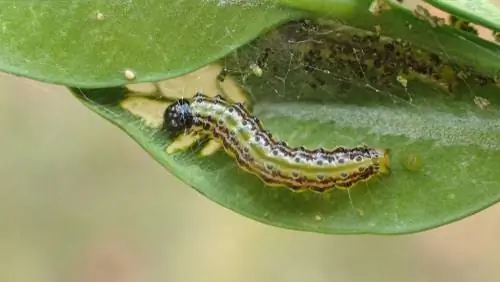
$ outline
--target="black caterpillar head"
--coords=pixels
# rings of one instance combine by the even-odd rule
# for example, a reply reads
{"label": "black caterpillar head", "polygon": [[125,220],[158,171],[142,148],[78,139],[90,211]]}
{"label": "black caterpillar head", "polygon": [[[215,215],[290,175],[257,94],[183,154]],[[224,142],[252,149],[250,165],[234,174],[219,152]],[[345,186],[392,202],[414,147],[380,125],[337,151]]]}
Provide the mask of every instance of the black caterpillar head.
{"label": "black caterpillar head", "polygon": [[164,113],[163,118],[163,127],[168,133],[173,134],[177,134],[181,131],[185,131],[191,128],[193,124],[193,119],[192,110],[189,101],[185,99],[180,99],[175,102],[167,107]]}

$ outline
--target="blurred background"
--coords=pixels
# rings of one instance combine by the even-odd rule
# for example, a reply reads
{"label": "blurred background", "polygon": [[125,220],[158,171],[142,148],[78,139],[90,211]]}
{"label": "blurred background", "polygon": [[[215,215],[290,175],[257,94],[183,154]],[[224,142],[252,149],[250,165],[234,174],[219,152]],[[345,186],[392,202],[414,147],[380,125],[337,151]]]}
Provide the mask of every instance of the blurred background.
{"label": "blurred background", "polygon": [[235,281],[311,282],[350,281],[360,282],[481,281],[500,281],[500,205],[458,222],[435,230],[407,236],[331,236],[279,229],[247,219],[213,203],[179,181],[157,163],[123,132],[81,105],[65,88],[33,81],[0,73],[0,266],[0,282],[138,282],[177,281],[187,282],[210,281],[224,282]]}

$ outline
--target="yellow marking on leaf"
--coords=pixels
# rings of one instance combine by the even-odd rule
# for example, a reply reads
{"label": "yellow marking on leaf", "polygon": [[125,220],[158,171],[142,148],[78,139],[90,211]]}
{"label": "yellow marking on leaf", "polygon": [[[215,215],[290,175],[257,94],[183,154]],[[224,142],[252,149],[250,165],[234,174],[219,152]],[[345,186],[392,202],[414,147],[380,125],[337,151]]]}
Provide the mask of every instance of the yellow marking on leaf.
{"label": "yellow marking on leaf", "polygon": [[130,84],[126,85],[126,88],[130,91],[135,93],[133,94],[149,94],[149,96],[154,95],[152,94],[157,94],[157,86],[153,83],[137,83],[133,84]]}
{"label": "yellow marking on leaf", "polygon": [[166,148],[166,152],[169,154],[180,151],[183,151],[190,147],[196,142],[198,142],[201,137],[201,136],[198,135],[194,133],[191,133],[187,134],[182,134],[174,140],[174,142]]}
{"label": "yellow marking on leaf", "polygon": [[140,118],[148,127],[155,128],[161,128],[163,121],[163,113],[165,109],[170,103],[149,99],[145,97],[135,96],[131,96],[126,98],[120,102],[120,106],[134,115]]}
{"label": "yellow marking on leaf", "polygon": [[248,96],[238,85],[235,80],[231,79],[232,78],[228,75],[224,80],[223,82],[218,82],[217,86],[220,90],[226,94],[228,100],[234,102],[239,102],[243,104],[246,108],[251,108],[251,102],[248,98]]}
{"label": "yellow marking on leaf", "polygon": [[222,148],[222,145],[216,141],[214,140],[210,140],[207,144],[202,150],[201,153],[200,151],[201,156],[206,157],[212,155]]}
{"label": "yellow marking on leaf", "polygon": [[[218,73],[220,66],[212,64],[197,70],[182,77],[184,79],[174,79],[166,80],[156,83],[164,96],[172,99],[185,98],[190,98],[197,92],[202,92],[208,96],[215,96],[217,87],[215,78]],[[189,84],[185,82],[189,80]]]}

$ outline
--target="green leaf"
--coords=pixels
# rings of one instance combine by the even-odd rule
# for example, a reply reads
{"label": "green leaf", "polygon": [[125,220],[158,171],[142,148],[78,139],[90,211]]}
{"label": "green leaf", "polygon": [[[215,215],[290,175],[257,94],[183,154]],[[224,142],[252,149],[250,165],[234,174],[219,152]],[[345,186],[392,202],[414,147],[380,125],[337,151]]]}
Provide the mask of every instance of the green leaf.
{"label": "green leaf", "polygon": [[430,4],[451,14],[474,23],[478,24],[496,31],[500,31],[500,7],[487,0],[425,0]]}
{"label": "green leaf", "polygon": [[[208,198],[238,213],[262,222],[287,228],[335,234],[354,233],[401,234],[432,228],[457,220],[496,203],[500,197],[500,178],[495,170],[500,161],[498,151],[500,142],[498,81],[495,77],[499,70],[500,46],[447,26],[437,27],[427,19],[418,19],[408,10],[396,4],[376,15],[369,11],[371,0],[348,1],[307,1],[279,0],[280,5],[218,2],[180,1],[146,1],[115,4],[99,1],[74,2],[68,7],[54,1],[7,2],[0,13],[3,26],[0,35],[0,69],[42,80],[74,86],[71,90],[84,105],[124,130],[154,158],[178,177]],[[136,75],[134,82],[156,81],[187,73],[220,58],[228,72],[249,95],[255,113],[273,135],[293,146],[319,147],[354,146],[365,143],[372,147],[390,148],[392,173],[346,191],[336,190],[326,193],[294,193],[284,188],[271,188],[237,166],[235,161],[222,151],[208,157],[199,157],[199,147],[171,154],[164,150],[175,141],[157,126],[166,103],[161,99],[141,98],[156,105],[137,114],[122,106],[131,99],[128,88],[120,86],[127,82],[123,75],[124,69],[132,69]],[[255,40],[257,36],[288,20],[306,16],[317,20],[292,22]],[[374,31],[380,26],[380,34],[361,32],[353,27]],[[29,15],[35,15],[37,20],[23,25]],[[332,17],[341,20],[344,25],[332,24]],[[20,41],[16,34],[31,34]],[[95,18],[100,11],[102,20]]]}
{"label": "green leaf", "polygon": [[[255,113],[274,136],[294,146],[304,145],[309,148],[343,146],[352,147],[364,143],[372,147],[388,147],[391,151],[392,175],[379,177],[365,184],[359,184],[348,191],[336,190],[322,194],[309,192],[294,193],[285,188],[270,188],[255,177],[239,168],[234,160],[221,151],[210,157],[199,157],[197,145],[191,150],[169,154],[164,149],[174,141],[160,129],[151,126],[118,104],[129,99],[124,88],[102,89],[72,89],[75,94],[86,106],[122,128],[158,161],[179,178],[210,199],[238,213],[265,223],[287,228],[335,234],[353,233],[400,234],[433,228],[462,218],[496,203],[500,197],[500,177],[495,171],[500,162],[500,130],[498,126],[500,97],[493,79],[452,62],[445,56],[438,56],[439,60],[413,46],[386,38],[374,39],[372,34],[324,21],[318,26],[315,22],[300,21],[290,23],[243,48],[223,60],[230,74],[237,79],[252,98]],[[387,68],[392,61],[396,66],[411,58],[415,59],[406,62],[415,69],[406,73],[400,69],[392,72]],[[382,67],[375,67],[373,53],[386,57]],[[428,80],[417,79],[419,69],[422,73],[432,70]],[[440,84],[446,82],[454,86],[451,93],[444,91]],[[161,121],[162,109],[147,113]],[[384,51],[390,41],[394,46],[393,51]],[[252,64],[260,65],[258,69],[250,68]]]}
{"label": "green leaf", "polygon": [[135,82],[154,81],[182,75],[201,67],[229,53],[261,33],[286,20],[299,16],[300,12],[284,9],[266,1],[259,4],[248,4],[244,2],[183,0],[184,1],[162,0],[107,1],[96,0],[80,1],[40,0],[2,1],[0,12],[0,70],[14,74],[52,83],[83,87],[100,87],[122,85],[128,82],[124,75],[125,69],[131,69],[136,75]]}

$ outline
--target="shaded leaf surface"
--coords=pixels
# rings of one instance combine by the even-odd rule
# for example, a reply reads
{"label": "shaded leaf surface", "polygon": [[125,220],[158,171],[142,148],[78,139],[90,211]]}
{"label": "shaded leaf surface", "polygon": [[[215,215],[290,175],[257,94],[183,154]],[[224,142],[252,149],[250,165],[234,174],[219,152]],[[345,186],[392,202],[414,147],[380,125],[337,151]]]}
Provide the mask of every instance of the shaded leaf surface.
{"label": "shaded leaf surface", "polygon": [[[360,0],[352,3],[354,12],[346,14],[340,19],[344,24],[374,32],[379,26],[381,34],[397,39],[404,39],[430,52],[436,52],[436,50],[457,62],[464,64],[474,63],[476,68],[491,75],[498,75],[500,68],[497,62],[500,52],[497,44],[483,40],[474,35],[456,29],[447,25],[438,27],[428,18],[414,16],[415,11],[409,9],[404,6],[388,0],[386,8],[381,8],[379,13],[374,13],[372,5],[374,1],[370,0]],[[313,12],[318,16],[337,19],[334,6],[329,9],[320,4],[325,2],[320,0],[312,1],[312,5],[307,1],[279,0],[294,7]],[[482,18],[481,13],[484,9],[468,9],[469,17]],[[498,9],[490,9],[490,13],[495,14]],[[480,1],[483,5],[478,4],[477,7],[484,7],[484,1]],[[472,5],[472,1],[462,1]],[[435,1],[436,3],[445,1]],[[382,3],[387,1],[378,1]]]}

